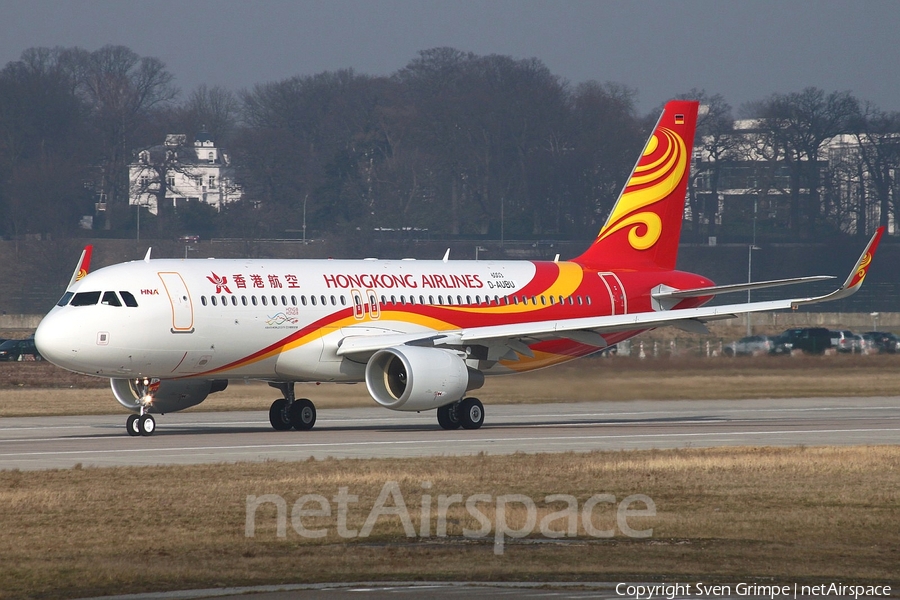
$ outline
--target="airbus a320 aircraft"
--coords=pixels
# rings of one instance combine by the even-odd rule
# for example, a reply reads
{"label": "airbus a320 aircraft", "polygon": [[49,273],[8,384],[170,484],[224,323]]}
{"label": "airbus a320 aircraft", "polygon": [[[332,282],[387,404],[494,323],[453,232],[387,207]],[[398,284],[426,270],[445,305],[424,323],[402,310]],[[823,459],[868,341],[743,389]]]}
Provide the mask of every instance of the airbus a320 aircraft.
{"label": "airbus a320 aircraft", "polygon": [[270,406],[270,422],[275,430],[309,430],[315,425],[316,411],[311,400],[295,398],[295,382],[363,382],[377,404],[396,411],[436,410],[438,423],[445,429],[481,427],[484,419],[483,403],[466,393],[483,386],[485,375],[530,371],[589,355],[652,328],[671,325],[694,332],[705,331],[704,322],[745,313],[783,309],[846,297],[860,288],[883,230],[876,232],[841,289],[820,297],[702,307],[716,294],[820,280],[816,277],[719,286],[702,276],[675,270],[698,106],[692,101],[669,101],[614,208],[590,248],[572,261],[479,261],[421,260],[151,260],[149,250],[144,260],[114,265],[87,274],[91,250],[87,248],[64,295],[39,325],[35,339],[42,356],[67,370],[109,378],[115,399],[132,412],[125,427],[130,435],[151,435],[156,427],[152,413],[174,412],[198,404],[210,394],[225,389],[229,379],[246,378],[266,381],[284,395]]}

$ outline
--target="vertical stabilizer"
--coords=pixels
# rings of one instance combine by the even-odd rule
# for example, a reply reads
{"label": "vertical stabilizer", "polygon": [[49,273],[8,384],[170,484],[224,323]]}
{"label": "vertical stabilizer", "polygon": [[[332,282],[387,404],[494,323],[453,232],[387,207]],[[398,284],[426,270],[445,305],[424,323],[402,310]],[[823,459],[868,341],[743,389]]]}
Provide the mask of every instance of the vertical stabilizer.
{"label": "vertical stabilizer", "polygon": [[666,105],[659,120],[610,215],[592,245],[574,261],[592,267],[607,269],[646,270],[651,269],[672,270],[675,266],[680,236],[699,103],[695,101],[670,101]]}

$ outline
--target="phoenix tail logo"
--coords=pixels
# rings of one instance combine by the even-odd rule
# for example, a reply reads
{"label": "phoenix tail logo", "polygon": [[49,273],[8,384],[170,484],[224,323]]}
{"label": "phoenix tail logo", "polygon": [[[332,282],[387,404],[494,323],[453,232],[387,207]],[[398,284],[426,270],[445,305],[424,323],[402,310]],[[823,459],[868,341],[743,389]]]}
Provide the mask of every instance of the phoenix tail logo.
{"label": "phoenix tail logo", "polygon": [[628,242],[635,250],[646,250],[652,247],[660,238],[663,228],[662,218],[649,207],[664,200],[676,189],[683,178],[688,166],[688,154],[685,142],[678,134],[667,128],[659,127],[649,141],[640,160],[612,214],[598,236],[598,242],[618,231],[630,228],[628,232]]}

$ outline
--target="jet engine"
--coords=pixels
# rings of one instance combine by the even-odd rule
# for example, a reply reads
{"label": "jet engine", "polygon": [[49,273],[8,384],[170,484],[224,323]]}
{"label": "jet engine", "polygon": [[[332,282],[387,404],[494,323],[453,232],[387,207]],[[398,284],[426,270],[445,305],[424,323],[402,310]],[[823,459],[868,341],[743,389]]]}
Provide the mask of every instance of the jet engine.
{"label": "jet engine", "polygon": [[469,368],[458,354],[450,350],[412,346],[398,346],[377,351],[368,361],[365,374],[366,384],[370,395],[381,405],[392,410],[415,411],[434,409],[461,399],[467,390],[480,388],[484,382],[484,375],[479,371]]}
{"label": "jet engine", "polygon": [[163,413],[174,412],[199,404],[210,394],[224,390],[228,384],[227,380],[174,380],[156,381],[140,378],[136,379],[111,379],[112,390],[118,402],[131,411],[138,412],[143,404],[147,412],[163,414]]}

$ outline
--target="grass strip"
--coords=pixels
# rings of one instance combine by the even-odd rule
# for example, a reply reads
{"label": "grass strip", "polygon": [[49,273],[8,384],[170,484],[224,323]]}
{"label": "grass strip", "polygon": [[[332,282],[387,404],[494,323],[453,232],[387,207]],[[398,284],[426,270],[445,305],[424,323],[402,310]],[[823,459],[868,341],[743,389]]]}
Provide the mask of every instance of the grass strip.
{"label": "grass strip", "polygon": [[[898,582],[900,543],[900,447],[729,448],[399,459],[324,460],[137,468],[82,468],[35,472],[0,471],[0,598],[64,598],[117,593],[280,583],[375,580],[568,581],[676,579],[714,581],[772,578],[778,581]],[[463,529],[479,529],[479,520],[460,503],[446,511],[447,536],[438,537],[438,496],[485,494],[494,499],[479,506],[489,522],[498,524],[496,497],[518,494],[534,500],[538,522],[560,508],[560,502],[544,502],[549,494],[571,494],[582,508],[594,494],[612,494],[617,504],[630,495],[645,494],[655,503],[656,516],[636,516],[627,522],[633,529],[653,529],[650,538],[632,538],[621,534],[614,503],[600,503],[593,509],[591,527],[614,530],[613,538],[592,537],[579,518],[575,537],[553,540],[537,531],[519,540],[507,539],[502,554],[495,553],[494,534],[478,540],[463,535]],[[334,498],[343,488],[359,502],[347,503],[346,528],[360,530],[390,481],[400,493],[417,536],[408,538],[400,515],[380,515],[368,537],[342,538],[338,533],[339,511]],[[302,527],[326,531],[318,540],[298,534],[291,510],[307,494],[319,494],[329,501],[331,515],[298,516]],[[287,514],[285,536],[279,537],[276,503],[262,503],[256,512],[254,537],[246,537],[248,497],[268,494],[285,499]],[[504,518],[511,528],[526,529],[528,509],[510,504]],[[553,526],[565,530],[569,521],[561,518]],[[393,495],[384,506],[397,506]],[[300,509],[321,508],[307,502]]]}

